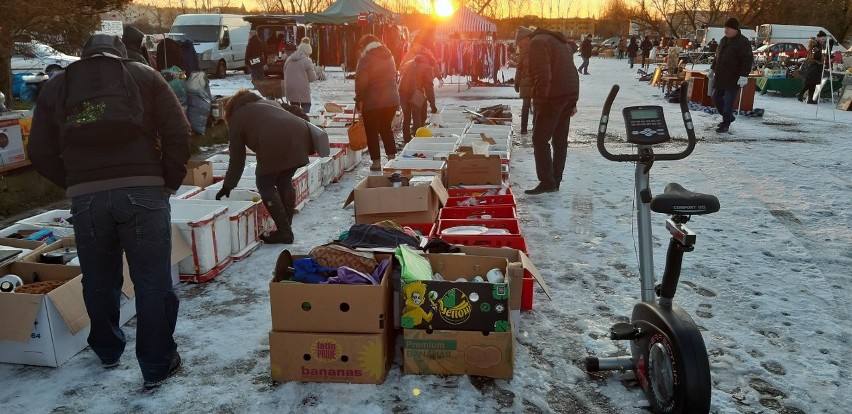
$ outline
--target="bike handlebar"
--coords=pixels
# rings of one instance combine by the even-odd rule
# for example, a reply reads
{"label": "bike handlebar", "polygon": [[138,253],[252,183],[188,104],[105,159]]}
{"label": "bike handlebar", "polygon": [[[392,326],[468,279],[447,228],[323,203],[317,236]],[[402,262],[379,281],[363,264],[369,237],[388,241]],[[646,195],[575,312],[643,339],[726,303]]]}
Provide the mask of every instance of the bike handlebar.
{"label": "bike handlebar", "polygon": [[[597,147],[602,156],[608,160],[620,162],[640,161],[640,154],[613,154],[605,147],[605,139],[611,107],[620,88],[619,85],[613,85],[603,107],[597,137]],[[690,155],[696,144],[696,139],[692,119],[689,110],[687,97],[688,87],[688,82],[682,82],[680,90],[680,107],[684,124],[687,131],[688,143],[687,147],[682,151],[677,153],[661,154],[654,154],[654,160],[663,160],[667,161],[684,159]]]}

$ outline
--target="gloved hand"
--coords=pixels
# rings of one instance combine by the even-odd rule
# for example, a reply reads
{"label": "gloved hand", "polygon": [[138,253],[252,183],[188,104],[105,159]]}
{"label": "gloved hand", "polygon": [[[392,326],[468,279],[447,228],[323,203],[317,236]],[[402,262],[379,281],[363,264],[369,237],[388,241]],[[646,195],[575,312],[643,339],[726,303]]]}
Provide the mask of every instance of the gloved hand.
{"label": "gloved hand", "polygon": [[740,76],[737,82],[738,86],[743,87],[747,84],[748,80],[748,77],[744,76]]}
{"label": "gloved hand", "polygon": [[514,85],[514,90],[517,92],[515,93],[519,93],[520,89],[518,84],[516,82]]}
{"label": "gloved hand", "polygon": [[431,113],[434,114],[438,112],[438,109],[436,107],[432,107],[431,109]]}
{"label": "gloved hand", "polygon": [[224,187],[218,191],[215,197],[216,200],[220,200],[223,197],[229,198],[230,197],[230,193],[232,189]]}

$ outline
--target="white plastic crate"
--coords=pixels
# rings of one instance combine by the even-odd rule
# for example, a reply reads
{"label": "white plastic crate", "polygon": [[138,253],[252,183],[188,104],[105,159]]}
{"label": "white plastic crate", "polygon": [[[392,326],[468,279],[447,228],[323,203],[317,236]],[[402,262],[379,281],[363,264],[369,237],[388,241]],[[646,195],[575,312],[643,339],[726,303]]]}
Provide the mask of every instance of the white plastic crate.
{"label": "white plastic crate", "polygon": [[[206,161],[210,161],[212,163],[213,173],[214,177],[219,178],[225,176],[230,160],[230,156],[227,154],[216,154],[206,159]],[[248,154],[246,156],[246,165],[252,165],[256,163],[256,156]]]}
{"label": "white plastic crate", "polygon": [[451,152],[445,151],[421,150],[417,150],[403,149],[398,155],[399,158],[404,159],[412,159],[435,160],[446,160]]}
{"label": "white plastic crate", "polygon": [[512,126],[508,125],[494,125],[474,124],[470,124],[465,132],[465,133],[470,134],[474,134],[485,133],[491,136],[512,136],[513,132]]}
{"label": "white plastic crate", "polygon": [[293,185],[296,193],[295,208],[296,211],[301,211],[310,199],[309,184],[309,176],[307,168],[301,166],[295,173],[293,179]]}
{"label": "white plastic crate", "polygon": [[321,157],[321,168],[322,186],[324,187],[330,184],[335,180],[336,176],[336,160],[330,156],[328,157]]}
{"label": "white plastic crate", "polygon": [[175,194],[170,196],[172,198],[185,199],[191,197],[196,194],[203,190],[198,186],[185,185],[181,185],[178,189]]}
{"label": "white plastic crate", "polygon": [[24,224],[41,228],[45,228],[53,231],[55,237],[59,238],[64,237],[73,236],[74,232],[70,210],[52,210],[41,214],[17,221],[16,224]]}
{"label": "white plastic crate", "polygon": [[[445,135],[447,136],[435,136],[427,138],[421,137],[413,137],[408,144],[413,144],[411,143],[420,144],[458,144],[460,137],[461,132],[459,132],[459,136]],[[434,136],[434,130],[433,133]]]}
{"label": "white plastic crate", "polygon": [[228,215],[230,231],[230,241],[231,249],[230,256],[235,260],[240,260],[251,254],[259,246],[258,221],[258,203],[253,201],[242,201],[230,199],[215,200],[215,193],[214,199],[210,200],[198,198],[193,198],[185,200],[171,200],[172,207],[183,204],[191,204],[219,206],[224,206],[228,208]]}
{"label": "white plastic crate", "polygon": [[192,249],[192,255],[178,263],[181,281],[204,282],[213,278],[231,262],[231,240],[228,213],[228,208],[224,206],[182,203],[172,205],[171,212],[171,223],[177,227],[187,243]]}
{"label": "white plastic crate", "polygon": [[388,175],[395,172],[399,172],[404,175],[437,175],[442,178],[446,167],[446,162],[438,160],[406,159],[397,158],[389,161],[383,167],[383,174]]}
{"label": "white plastic crate", "polygon": [[[237,183],[235,189],[239,189],[257,191],[257,187],[255,178],[241,178]],[[207,189],[214,189],[218,191],[223,187],[224,181],[219,181],[207,187]]]}
{"label": "white plastic crate", "polygon": [[345,149],[341,148],[330,148],[330,156],[333,160],[334,170],[334,177],[333,181],[336,182],[341,178],[346,169],[345,164],[346,160],[345,159]]}
{"label": "white plastic crate", "polygon": [[324,191],[322,169],[322,158],[309,157],[309,163],[306,167],[308,174],[308,180],[309,198],[315,198],[317,197]]}
{"label": "white plastic crate", "polygon": [[412,140],[412,142],[407,143],[403,149],[406,150],[421,150],[438,151],[451,152],[455,151],[457,147],[457,143],[433,143],[423,142],[423,140],[417,140],[416,142]]}
{"label": "white plastic crate", "polygon": [[[234,189],[230,193],[228,200],[237,201],[250,201],[256,204],[257,208],[257,234],[259,235],[276,230],[276,227],[267,210],[263,203],[260,195],[256,190]],[[219,189],[207,189],[194,196],[191,200],[197,199],[206,200],[215,200],[215,196]]]}

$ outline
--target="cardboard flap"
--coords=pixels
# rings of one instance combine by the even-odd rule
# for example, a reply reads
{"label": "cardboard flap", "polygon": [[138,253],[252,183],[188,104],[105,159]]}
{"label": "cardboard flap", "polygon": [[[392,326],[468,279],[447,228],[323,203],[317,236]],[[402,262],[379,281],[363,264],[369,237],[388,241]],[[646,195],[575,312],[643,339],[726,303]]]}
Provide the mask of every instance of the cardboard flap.
{"label": "cardboard flap", "polygon": [[479,154],[462,154],[454,153],[449,156],[447,164],[447,181],[449,186],[470,185],[498,185],[502,184],[502,168],[500,156],[493,154],[489,155]]}
{"label": "cardboard flap", "polygon": [[548,299],[552,300],[549,289],[539,272],[530,259],[523,252],[519,251],[519,253],[523,267],[527,269],[536,281],[542,288]]}
{"label": "cardboard flap", "polygon": [[354,202],[354,196],[355,198],[354,192],[354,188],[349,194],[343,206],[341,207],[344,209],[350,204]]}
{"label": "cardboard flap", "polygon": [[70,280],[58,288],[46,294],[49,297],[67,324],[71,333],[76,334],[90,324],[90,322],[83,299],[82,286],[82,276],[78,276]]}
{"label": "cardboard flap", "polygon": [[430,183],[430,187],[431,187],[435,195],[437,196],[441,206],[445,206],[449,196],[448,192],[442,184],[439,178],[437,177]]}
{"label": "cardboard flap", "polygon": [[496,141],[491,137],[484,133],[480,133],[480,137],[482,141],[486,142],[492,145],[496,145]]}
{"label": "cardboard flap", "polygon": [[5,293],[0,293],[0,340],[5,340],[23,343],[29,343],[33,329],[34,323],[38,314],[44,295]]}

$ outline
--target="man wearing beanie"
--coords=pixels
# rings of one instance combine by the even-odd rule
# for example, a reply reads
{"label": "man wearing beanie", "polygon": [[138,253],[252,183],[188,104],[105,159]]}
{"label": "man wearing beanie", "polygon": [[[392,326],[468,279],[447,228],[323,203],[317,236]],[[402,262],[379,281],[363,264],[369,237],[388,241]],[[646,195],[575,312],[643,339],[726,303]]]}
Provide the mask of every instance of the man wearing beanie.
{"label": "man wearing beanie", "polygon": [[725,23],[725,35],[719,45],[714,62],[711,67],[711,76],[713,80],[713,87],[712,98],[717,110],[722,116],[722,121],[717,126],[716,132],[721,133],[727,132],[731,123],[735,120],[733,113],[734,102],[738,92],[747,82],[747,77],[752,68],[753,60],[751,45],[748,39],[740,33],[738,20],[730,17]]}

